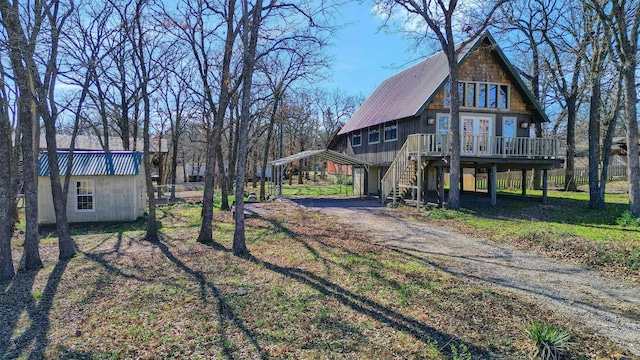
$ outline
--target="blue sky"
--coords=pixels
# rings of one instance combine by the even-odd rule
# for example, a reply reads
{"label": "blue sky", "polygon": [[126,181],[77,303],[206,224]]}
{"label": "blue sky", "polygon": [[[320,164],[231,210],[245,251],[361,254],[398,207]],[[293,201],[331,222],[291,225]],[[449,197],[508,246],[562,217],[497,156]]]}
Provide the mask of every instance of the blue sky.
{"label": "blue sky", "polygon": [[378,31],[378,27],[382,24],[381,19],[374,16],[371,3],[363,3],[351,2],[343,6],[342,15],[342,21],[349,24],[345,28],[340,30],[333,41],[334,46],[330,51],[334,58],[332,78],[325,83],[328,90],[339,88],[351,95],[363,94],[366,98],[383,80],[415,63],[407,64],[410,59],[415,59],[416,55],[408,51],[409,40],[403,38],[401,34]]}

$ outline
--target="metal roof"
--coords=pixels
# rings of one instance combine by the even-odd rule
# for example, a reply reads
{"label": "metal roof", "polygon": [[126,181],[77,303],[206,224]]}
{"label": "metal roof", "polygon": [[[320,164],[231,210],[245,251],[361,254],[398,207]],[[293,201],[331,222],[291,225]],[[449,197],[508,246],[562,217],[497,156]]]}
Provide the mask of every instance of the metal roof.
{"label": "metal roof", "polygon": [[347,165],[359,165],[369,167],[370,164],[337,152],[332,150],[326,149],[322,149],[318,150],[309,150],[305,151],[286,157],[272,161],[269,164],[273,166],[280,166],[288,164],[295,161],[314,156],[317,156],[326,160],[332,161],[338,164]]}
{"label": "metal roof", "polygon": [[[142,161],[142,153],[138,152],[74,152],[71,175],[76,176],[115,175],[139,175]],[[38,176],[49,176],[50,171],[47,151],[40,156],[38,163]],[[61,175],[65,175],[68,165],[68,152],[57,152],[59,166]]]}
{"label": "metal roof", "polygon": [[[103,151],[104,149],[100,138],[96,136],[84,135],[76,135],[74,150],[91,151]],[[67,135],[57,134],[56,137],[57,150],[67,150],[70,148],[71,136]],[[109,151],[127,151],[124,147],[122,139],[119,137],[109,137]],[[150,152],[158,152],[158,138],[150,140]],[[163,138],[161,144],[160,152],[167,153],[168,149],[169,139]],[[41,134],[39,139],[40,143],[40,149],[47,149],[46,137],[45,134]],[[136,140],[137,149],[141,150],[143,146],[143,139],[141,138]],[[128,140],[133,147],[134,140],[132,137]]]}
{"label": "metal roof", "polygon": [[[445,84],[449,76],[448,62],[445,53],[441,51],[433,55],[421,62],[383,81],[366,100],[339,132],[338,135],[346,134],[350,132],[391,121],[419,115],[431,101],[435,95]],[[544,120],[548,121],[543,111],[523,81],[515,70],[490,34],[486,32],[474,41],[467,44],[460,52],[458,59],[459,64],[463,63],[469,53],[473,52],[483,40],[488,39],[500,57],[505,63],[518,83],[524,90],[528,98],[534,104]]]}

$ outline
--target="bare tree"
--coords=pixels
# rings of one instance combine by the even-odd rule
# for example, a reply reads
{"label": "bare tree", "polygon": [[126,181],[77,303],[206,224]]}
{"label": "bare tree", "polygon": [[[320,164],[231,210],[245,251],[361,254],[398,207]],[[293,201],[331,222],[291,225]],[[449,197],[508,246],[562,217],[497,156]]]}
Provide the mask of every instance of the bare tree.
{"label": "bare tree", "polygon": [[567,147],[565,175],[565,189],[569,191],[577,191],[577,186],[575,179],[575,157],[576,147],[575,140],[576,121],[581,101],[580,97],[584,90],[584,85],[581,79],[585,57],[585,52],[590,40],[589,30],[585,30],[588,20],[583,17],[582,9],[577,2],[560,3],[557,8],[550,10],[561,14],[557,16],[548,13],[548,9],[543,7],[543,17],[546,21],[542,31],[544,41],[550,51],[550,56],[544,58],[546,69],[555,81],[555,90],[558,94],[559,99],[566,110],[566,129]]}
{"label": "bare tree", "polygon": [[[446,56],[448,64],[450,89],[454,89],[450,94],[450,133],[451,137],[450,172],[450,186],[448,198],[448,207],[452,209],[458,209],[460,205],[460,190],[458,185],[461,177],[460,156],[460,98],[458,90],[458,66],[459,56],[466,46],[482,34],[492,21],[496,12],[507,0],[497,0],[486,3],[463,3],[456,0],[427,0],[420,2],[413,0],[378,0],[377,5],[379,11],[386,15],[388,22],[403,14],[407,14],[406,23],[412,23],[416,18],[424,22],[426,29],[406,29],[406,32],[415,36],[418,44],[431,34],[435,39]],[[469,36],[464,40],[459,40],[457,34],[465,33]]]}
{"label": "bare tree", "polygon": [[640,5],[637,1],[611,0],[591,0],[591,5],[598,14],[608,38],[612,39],[611,43],[613,58],[624,80],[624,106],[626,122],[628,155],[627,164],[628,168],[629,200],[630,212],[635,218],[640,218],[640,159],[639,134],[637,112],[638,95],[636,85],[636,71],[638,63],[638,52],[640,25]]}
{"label": "bare tree", "polygon": [[[203,200],[202,222],[198,238],[200,243],[209,243],[213,241],[212,235],[215,165],[221,154],[221,134],[230,99],[237,90],[241,82],[231,78],[234,45],[239,31],[236,22],[236,0],[208,2],[189,0],[182,0],[178,5],[175,13],[164,9],[165,27],[181,41],[185,42],[191,50],[191,55],[201,83],[202,96],[204,103],[204,122],[207,150],[205,173],[205,184]],[[223,165],[219,160],[219,167]]]}
{"label": "bare tree", "polygon": [[316,42],[305,42],[299,41],[291,46],[283,46],[280,51],[268,53],[263,57],[258,65],[258,69],[266,78],[271,94],[271,104],[268,124],[261,165],[262,175],[260,185],[260,200],[266,199],[265,188],[265,183],[267,163],[272,140],[274,127],[279,114],[281,103],[285,95],[292,85],[302,80],[306,80],[310,81],[317,77],[322,69],[327,66],[327,62],[321,51],[323,47],[317,46]]}
{"label": "bare tree", "polygon": [[11,241],[13,233],[13,221],[16,209],[15,202],[16,189],[15,182],[15,166],[11,163],[14,159],[14,152],[13,141],[11,136],[13,132],[13,127],[10,120],[9,109],[9,97],[7,91],[7,85],[5,81],[5,69],[0,61],[0,203],[4,205],[0,207],[0,281],[9,280],[13,278],[14,274],[14,269],[11,251]]}
{"label": "bare tree", "polygon": [[[19,10],[21,6],[16,2],[12,5],[3,0],[0,4],[5,27],[9,38],[12,68],[17,75],[16,80],[21,90],[21,97],[30,96],[35,106],[35,119],[41,116],[44,121],[47,144],[47,156],[49,165],[52,193],[59,243],[59,259],[66,259],[75,255],[75,251],[69,230],[66,214],[66,202],[63,197],[57,154],[55,125],[59,112],[53,95],[57,77],[57,59],[60,31],[65,21],[73,11],[73,3],[69,3],[66,7],[58,1],[51,2],[37,1],[33,3],[33,25],[26,28],[32,30],[28,38],[20,20]],[[36,59],[42,58],[41,54],[36,55],[36,43],[44,26],[47,30],[48,55],[45,59],[44,70],[42,76]],[[33,213],[37,218],[37,210]]]}
{"label": "bare tree", "polygon": [[[193,69],[180,61],[178,64],[173,63],[167,64],[167,75],[159,92],[163,106],[164,117],[168,119],[170,123],[171,147],[171,157],[169,173],[171,185],[175,185],[176,181],[179,147],[182,136],[186,130],[186,125],[189,119],[189,113],[193,112],[193,103],[188,85],[193,81]],[[175,201],[175,186],[171,186],[171,192],[170,199]],[[174,70],[169,69],[174,65],[177,66]]]}

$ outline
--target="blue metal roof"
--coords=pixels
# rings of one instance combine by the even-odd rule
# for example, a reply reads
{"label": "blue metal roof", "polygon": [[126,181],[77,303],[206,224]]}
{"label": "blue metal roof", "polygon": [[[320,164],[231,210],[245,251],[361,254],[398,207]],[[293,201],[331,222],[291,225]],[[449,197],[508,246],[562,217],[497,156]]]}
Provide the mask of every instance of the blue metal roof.
{"label": "blue metal roof", "polygon": [[[140,173],[140,169],[142,162],[142,153],[138,152],[74,152],[71,175],[75,176],[114,175],[136,175]],[[49,176],[49,165],[47,151],[40,156],[38,163],[38,176]],[[68,165],[68,152],[57,152],[59,166],[61,175],[65,175]]]}

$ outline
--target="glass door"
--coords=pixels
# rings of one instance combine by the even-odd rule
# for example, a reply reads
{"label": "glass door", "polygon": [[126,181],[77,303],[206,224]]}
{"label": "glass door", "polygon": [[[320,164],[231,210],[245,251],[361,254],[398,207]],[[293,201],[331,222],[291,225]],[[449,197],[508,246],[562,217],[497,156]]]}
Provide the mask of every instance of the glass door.
{"label": "glass door", "polygon": [[492,118],[479,116],[465,115],[461,115],[461,154],[466,155],[480,155],[489,154],[490,137],[492,134]]}

